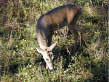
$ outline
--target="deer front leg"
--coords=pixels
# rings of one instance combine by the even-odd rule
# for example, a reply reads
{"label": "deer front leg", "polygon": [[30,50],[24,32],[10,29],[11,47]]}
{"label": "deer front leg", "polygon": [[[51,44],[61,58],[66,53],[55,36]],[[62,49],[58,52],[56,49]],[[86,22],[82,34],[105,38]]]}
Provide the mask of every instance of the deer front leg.
{"label": "deer front leg", "polygon": [[[52,42],[52,35],[53,35],[52,31],[49,32],[48,36],[46,37],[46,40],[47,40],[47,45],[48,45],[48,47],[50,47],[51,46],[51,42]],[[50,54],[51,60],[53,60],[54,57],[53,57],[53,54]],[[48,65],[46,64],[46,69],[48,69],[49,68]],[[50,50],[47,50],[50,51]],[[49,49],[49,48],[48,48]]]}
{"label": "deer front leg", "polygon": [[74,34],[74,40],[77,41],[79,40],[79,36],[77,30],[76,31],[76,26],[74,25],[69,25],[68,27],[70,32]]}

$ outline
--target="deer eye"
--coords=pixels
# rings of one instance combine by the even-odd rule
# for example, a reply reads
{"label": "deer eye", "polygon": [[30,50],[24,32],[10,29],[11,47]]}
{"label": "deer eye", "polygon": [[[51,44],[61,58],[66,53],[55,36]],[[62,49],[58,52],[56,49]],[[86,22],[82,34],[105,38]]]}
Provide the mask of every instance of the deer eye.
{"label": "deer eye", "polygon": [[50,60],[46,58],[47,62],[48,61]]}

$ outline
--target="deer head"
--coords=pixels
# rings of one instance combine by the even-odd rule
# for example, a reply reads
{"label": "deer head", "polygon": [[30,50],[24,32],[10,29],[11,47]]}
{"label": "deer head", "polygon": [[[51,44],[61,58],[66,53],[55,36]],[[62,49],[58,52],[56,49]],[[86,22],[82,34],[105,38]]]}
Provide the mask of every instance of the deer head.
{"label": "deer head", "polygon": [[36,48],[39,53],[43,56],[43,58],[47,65],[50,70],[53,70],[53,63],[52,65],[53,55],[52,50],[53,50],[57,43],[57,42],[53,44],[45,49],[37,48]]}

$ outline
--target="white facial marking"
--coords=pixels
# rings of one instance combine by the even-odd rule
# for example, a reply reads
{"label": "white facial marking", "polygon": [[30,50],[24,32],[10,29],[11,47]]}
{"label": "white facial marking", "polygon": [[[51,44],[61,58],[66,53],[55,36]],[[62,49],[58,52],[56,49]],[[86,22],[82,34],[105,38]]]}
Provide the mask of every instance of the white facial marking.
{"label": "white facial marking", "polygon": [[52,51],[50,51],[44,50],[40,48],[36,48],[39,53],[42,53],[40,54],[44,57],[43,58],[50,70],[53,70],[53,66],[52,61],[53,55]]}
{"label": "white facial marking", "polygon": [[46,63],[50,70],[54,69],[53,68],[52,59],[50,55],[48,54],[50,53],[46,53],[46,55],[43,55],[43,57]]}
{"label": "white facial marking", "polygon": [[52,65],[53,55],[52,50],[53,50],[57,43],[57,42],[53,44],[49,47],[48,47],[45,49],[44,50],[40,48],[36,48],[39,53],[41,53],[44,59],[44,60],[48,66],[50,70],[53,70],[53,63]]}

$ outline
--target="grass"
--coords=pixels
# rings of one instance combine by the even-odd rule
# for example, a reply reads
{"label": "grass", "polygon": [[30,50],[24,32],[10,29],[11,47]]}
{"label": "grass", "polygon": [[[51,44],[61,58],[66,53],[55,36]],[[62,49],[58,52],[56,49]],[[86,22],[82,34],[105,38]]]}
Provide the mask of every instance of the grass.
{"label": "grass", "polygon": [[[59,32],[55,32],[57,33],[53,36],[53,42],[58,41],[58,45],[57,46],[54,50],[54,57],[55,57],[53,61],[54,67],[54,71],[51,71],[45,68],[43,59],[41,55],[36,51],[36,47],[39,46],[37,42],[36,33],[36,21],[42,13],[44,13],[53,8],[63,4],[65,4],[56,0],[58,2],[50,2],[52,1],[42,2],[40,4],[38,0],[33,0],[35,1],[25,2],[26,5],[22,5],[23,1],[19,2],[21,9],[19,8],[17,12],[17,16],[12,16],[16,13],[13,14],[11,10],[15,9],[12,6],[10,9],[10,5],[12,5],[15,3],[12,3],[6,7],[7,13],[11,11],[11,14],[0,14],[5,17],[4,18],[6,17],[5,23],[4,25],[1,21],[0,24],[1,24],[0,31],[0,81],[3,82],[108,82],[108,59],[109,61],[107,41],[108,40],[107,21],[106,21],[102,18],[107,15],[104,15],[106,14],[100,15],[97,13],[92,15],[93,11],[92,14],[88,13],[88,15],[83,13],[83,14],[78,22],[79,24],[83,25],[88,29],[84,31],[84,36],[81,45],[75,41],[74,42],[73,35],[71,35],[68,40],[64,35]],[[23,17],[19,14],[22,12],[24,17]],[[92,29],[91,28],[91,27],[96,27]],[[14,7],[16,8],[17,6]],[[87,10],[87,5],[86,8]],[[1,17],[0,20],[2,19]]]}

